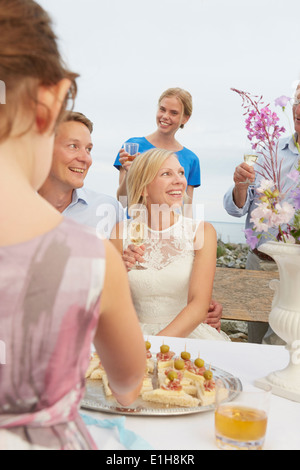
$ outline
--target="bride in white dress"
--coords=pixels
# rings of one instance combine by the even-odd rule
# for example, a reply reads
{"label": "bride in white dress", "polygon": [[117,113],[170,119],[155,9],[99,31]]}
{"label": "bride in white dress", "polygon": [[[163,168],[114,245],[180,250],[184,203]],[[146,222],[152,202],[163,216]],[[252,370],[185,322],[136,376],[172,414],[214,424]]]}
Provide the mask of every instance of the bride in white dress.
{"label": "bride in white dress", "polygon": [[[144,334],[205,339],[229,340],[228,336],[206,323],[207,316],[211,300],[216,264],[217,239],[215,230],[211,224],[184,217],[178,209],[182,208],[187,182],[184,175],[184,171],[176,155],[170,151],[154,149],[142,154],[135,159],[128,173],[127,180],[128,208],[132,219],[117,225],[112,235],[111,241],[122,255],[128,270],[129,281],[134,305]],[[130,236],[130,224],[139,222],[138,227],[144,227],[143,246],[133,246]],[[141,224],[142,215],[146,218],[145,225]],[[135,265],[137,259],[142,259],[142,263]]]}

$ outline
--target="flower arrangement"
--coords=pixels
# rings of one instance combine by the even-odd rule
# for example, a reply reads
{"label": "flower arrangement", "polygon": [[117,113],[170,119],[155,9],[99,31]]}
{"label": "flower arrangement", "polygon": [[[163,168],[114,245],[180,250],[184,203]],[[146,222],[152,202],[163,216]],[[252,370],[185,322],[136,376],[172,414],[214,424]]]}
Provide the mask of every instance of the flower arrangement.
{"label": "flower arrangement", "polygon": [[[250,220],[253,224],[253,228],[245,230],[246,239],[249,246],[253,249],[257,246],[261,238],[267,234],[270,238],[270,228],[277,229],[276,241],[300,244],[300,162],[287,176],[290,182],[290,187],[283,193],[282,188],[281,167],[283,163],[278,161],[278,140],[285,131],[285,127],[280,127],[278,115],[270,109],[269,105],[264,104],[261,97],[254,96],[248,93],[235,89],[231,89],[242,97],[242,105],[245,110],[246,120],[246,127],[253,150],[261,157],[257,164],[257,172],[261,177],[260,186],[255,188],[260,198],[256,208],[252,211]],[[281,96],[275,100],[275,105],[280,106],[284,111],[291,99],[285,96]],[[284,199],[289,192],[289,203]],[[294,140],[295,144],[299,151],[299,144]]]}

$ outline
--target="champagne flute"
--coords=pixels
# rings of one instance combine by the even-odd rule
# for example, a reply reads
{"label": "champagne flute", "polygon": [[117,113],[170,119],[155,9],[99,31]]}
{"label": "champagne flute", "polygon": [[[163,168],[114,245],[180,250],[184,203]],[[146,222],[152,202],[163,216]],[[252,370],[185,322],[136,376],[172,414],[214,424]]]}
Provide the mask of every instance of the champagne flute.
{"label": "champagne flute", "polygon": [[146,228],[144,223],[140,221],[133,221],[130,223],[129,232],[129,237],[131,242],[135,245],[140,246],[144,243],[146,236]]}
{"label": "champagne flute", "polygon": [[[253,150],[250,150],[244,153],[244,162],[248,164],[250,166],[254,166],[258,158],[258,156],[254,154]],[[242,183],[247,184],[253,186],[253,182],[252,185],[250,179],[248,179],[244,182]]]}
{"label": "champagne flute", "polygon": [[[141,211],[139,210],[134,218],[129,222],[128,232],[129,242],[137,246],[141,246],[145,241],[147,237],[147,229],[146,216],[145,211]],[[133,269],[146,269],[137,261]]]}

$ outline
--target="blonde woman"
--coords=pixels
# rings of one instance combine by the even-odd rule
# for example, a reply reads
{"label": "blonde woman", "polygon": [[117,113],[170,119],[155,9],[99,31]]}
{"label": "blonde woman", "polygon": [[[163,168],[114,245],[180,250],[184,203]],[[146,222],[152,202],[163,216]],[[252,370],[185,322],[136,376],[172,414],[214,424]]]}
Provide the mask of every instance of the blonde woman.
{"label": "blonde woman", "polygon": [[[197,155],[178,142],[175,137],[178,130],[183,129],[191,117],[193,108],[191,94],[187,91],[180,88],[170,88],[163,92],[159,99],[156,120],[157,127],[156,131],[145,137],[137,137],[131,138],[126,142],[135,142],[139,144],[139,153],[155,148],[170,150],[178,155],[179,160],[185,171],[185,176],[187,180],[187,193],[189,205],[192,203],[194,188],[199,187],[201,183],[200,172],[200,164]],[[123,203],[122,196],[126,201],[127,191],[126,185],[127,173],[130,167],[131,163],[128,159],[128,155],[123,148],[121,149],[113,165],[119,170],[119,186],[117,192],[117,198]]]}
{"label": "blonde woman", "polygon": [[[211,298],[215,271],[217,242],[215,230],[210,224],[183,217],[178,209],[182,207],[187,185],[184,170],[179,161],[177,155],[170,151],[159,149],[152,149],[140,155],[131,165],[127,179],[127,190],[129,202],[129,213],[134,218],[116,226],[112,240],[128,268],[132,267],[132,258],[136,256],[143,264],[137,269],[129,269],[128,274],[133,301],[144,334],[155,335],[223,340],[229,338],[217,329],[208,324],[211,310],[211,323],[216,323],[216,308],[211,308]],[[143,245],[135,248],[131,245],[130,234],[130,226],[135,219],[135,208],[139,221],[143,212],[146,216],[146,224]]]}

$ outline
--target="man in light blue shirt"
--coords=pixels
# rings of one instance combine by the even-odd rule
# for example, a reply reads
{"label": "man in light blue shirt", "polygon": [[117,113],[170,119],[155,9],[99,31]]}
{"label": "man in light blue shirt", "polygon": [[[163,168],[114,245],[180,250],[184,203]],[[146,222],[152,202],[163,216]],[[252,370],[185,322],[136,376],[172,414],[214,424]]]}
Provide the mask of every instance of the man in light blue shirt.
{"label": "man in light blue shirt", "polygon": [[[235,185],[228,190],[224,197],[224,207],[229,214],[235,217],[241,217],[246,215],[245,229],[252,229],[253,225],[250,220],[252,211],[256,206],[259,201],[259,195],[255,192],[255,187],[259,186],[262,176],[257,173],[255,178],[255,186],[252,186],[245,183],[247,178],[252,179],[256,170],[244,163],[243,163],[236,168],[234,175],[234,179]],[[293,136],[283,138],[279,140],[278,149],[278,166],[281,162],[281,174],[282,192],[291,189],[292,181],[285,177],[298,165],[299,153],[295,143],[297,140],[297,133]],[[276,237],[277,231],[273,228],[266,237],[261,238],[259,244]],[[263,164],[263,156],[258,158],[258,163]],[[262,254],[255,250],[256,256]],[[257,170],[260,171],[258,165]]]}
{"label": "man in light blue shirt", "polygon": [[119,202],[113,197],[84,188],[73,189],[72,200],[71,202],[62,213],[65,216],[85,225],[96,228],[96,232],[99,237],[109,239],[113,228],[116,224],[124,219],[124,210]]}
{"label": "man in light blue shirt", "polygon": [[109,239],[113,228],[117,223],[124,219],[124,211],[120,203],[113,197],[83,188],[85,178],[92,163],[91,151],[93,146],[91,136],[93,129],[93,123],[81,113],[67,112],[64,116],[56,131],[52,166],[48,177],[38,193],[43,197],[65,216],[71,218],[79,223],[95,228],[99,237]]}
{"label": "man in light blue shirt", "polygon": [[[251,214],[258,202],[258,197],[255,190],[255,186],[258,186],[262,176],[255,172],[255,165],[254,169],[245,163],[243,163],[236,167],[233,178],[235,185],[228,190],[224,197],[223,201],[225,210],[231,215],[235,217],[241,217],[246,215],[245,229],[252,229]],[[287,176],[290,172],[298,166],[299,152],[296,144],[300,131],[300,88],[298,87],[296,91],[293,109],[293,113],[295,134],[289,137],[280,139],[278,145],[278,165],[281,165],[281,189],[283,193],[291,189],[292,185],[292,181]],[[268,325],[251,322],[248,329],[248,338],[249,342],[265,343],[270,344],[283,344],[282,340],[274,333]],[[246,265],[246,269],[275,271],[278,268],[273,259],[255,249],[249,251]],[[272,229],[260,239],[260,244],[277,237],[277,231]],[[259,156],[258,163],[263,164],[263,156]],[[247,184],[245,180],[250,180],[254,186]],[[288,193],[285,200],[289,201],[289,195]],[[257,164],[257,171],[262,171]]]}

